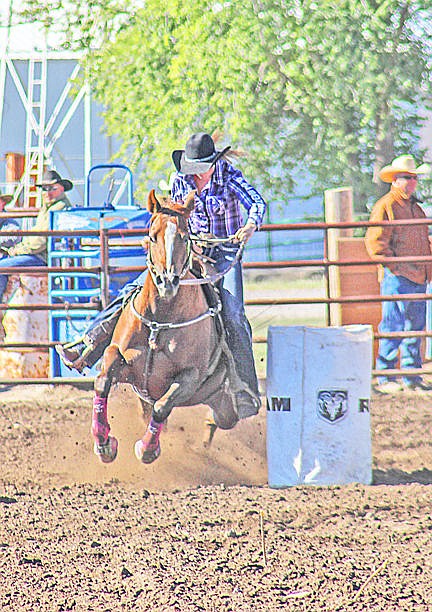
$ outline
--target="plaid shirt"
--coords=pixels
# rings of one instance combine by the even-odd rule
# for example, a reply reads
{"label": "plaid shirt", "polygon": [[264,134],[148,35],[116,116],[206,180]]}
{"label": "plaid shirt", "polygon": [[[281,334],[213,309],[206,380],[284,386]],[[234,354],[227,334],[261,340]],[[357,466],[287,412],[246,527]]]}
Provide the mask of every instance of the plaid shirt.
{"label": "plaid shirt", "polygon": [[[236,169],[225,160],[221,159],[215,163],[215,170],[209,182],[199,195],[195,194],[195,207],[190,218],[189,223],[191,232],[196,234],[203,233],[210,233],[222,239],[232,235],[244,224],[240,203],[244,206],[248,214],[248,219],[253,220],[259,228],[262,223],[267,204],[262,197],[244,178],[240,170]],[[176,201],[184,201],[188,193],[196,188],[193,175],[185,175],[177,173],[172,186],[172,198]]]}

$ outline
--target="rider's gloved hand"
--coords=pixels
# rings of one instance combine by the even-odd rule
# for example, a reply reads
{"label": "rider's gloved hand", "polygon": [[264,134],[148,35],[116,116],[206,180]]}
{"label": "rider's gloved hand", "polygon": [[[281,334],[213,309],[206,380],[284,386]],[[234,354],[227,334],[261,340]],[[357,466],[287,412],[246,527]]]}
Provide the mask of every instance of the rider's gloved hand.
{"label": "rider's gloved hand", "polygon": [[255,221],[249,219],[246,224],[242,227],[238,229],[234,236],[234,242],[242,242],[246,243],[250,239],[254,233],[257,227]]}

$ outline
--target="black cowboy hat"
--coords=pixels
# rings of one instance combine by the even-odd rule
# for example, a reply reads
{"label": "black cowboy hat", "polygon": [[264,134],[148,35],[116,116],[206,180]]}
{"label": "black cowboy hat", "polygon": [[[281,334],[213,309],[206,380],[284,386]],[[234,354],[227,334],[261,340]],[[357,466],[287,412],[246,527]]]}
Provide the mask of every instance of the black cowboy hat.
{"label": "black cowboy hat", "polygon": [[212,137],[208,133],[201,132],[192,135],[187,142],[184,150],[175,150],[172,154],[173,163],[178,171],[184,174],[200,174],[204,173],[212,167],[231,147],[227,146],[221,151],[216,150]]}
{"label": "black cowboy hat", "polygon": [[66,179],[62,179],[58,173],[54,170],[46,170],[43,176],[42,182],[40,184],[36,184],[36,187],[41,187],[53,185],[58,183],[63,186],[65,191],[69,191],[73,188],[73,184],[70,180]]}
{"label": "black cowboy hat", "polygon": [[13,200],[13,195],[5,195],[0,192],[0,199],[4,201],[6,206],[8,204]]}

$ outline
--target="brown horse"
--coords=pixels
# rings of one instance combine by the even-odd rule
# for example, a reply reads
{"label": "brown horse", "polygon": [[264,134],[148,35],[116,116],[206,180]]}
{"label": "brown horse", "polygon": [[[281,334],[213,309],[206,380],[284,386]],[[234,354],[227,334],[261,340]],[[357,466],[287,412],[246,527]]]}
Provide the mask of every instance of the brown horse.
{"label": "brown horse", "polygon": [[212,410],[216,426],[222,429],[231,429],[238,421],[233,392],[228,376],[232,370],[222,327],[219,320],[220,300],[210,307],[201,285],[186,280],[195,278],[191,272],[192,250],[187,221],[194,207],[194,193],[190,194],[184,204],[175,203],[168,198],[157,198],[153,189],[148,196],[148,208],[153,214],[147,242],[149,272],[144,285],[129,301],[118,321],[110,344],[105,351],[100,372],[96,379],[93,409],[92,433],[95,442],[94,451],[104,463],[113,462],[117,453],[117,440],[110,433],[107,414],[107,399],[111,386],[118,382],[130,383],[141,400],[144,415],[150,416],[145,435],[135,444],[135,455],[144,463],[152,463],[160,454],[159,436],[164,423],[175,406],[189,406],[206,403]]}

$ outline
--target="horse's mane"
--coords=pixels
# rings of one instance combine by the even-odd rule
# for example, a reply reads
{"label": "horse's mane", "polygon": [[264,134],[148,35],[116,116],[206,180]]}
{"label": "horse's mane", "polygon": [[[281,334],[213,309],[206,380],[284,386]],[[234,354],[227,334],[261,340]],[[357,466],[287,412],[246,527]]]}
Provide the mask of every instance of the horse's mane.
{"label": "horse's mane", "polygon": [[188,216],[189,212],[186,208],[182,202],[178,202],[174,201],[170,198],[165,198],[161,203],[161,208],[158,212],[168,214],[173,213],[179,216]]}
{"label": "horse's mane", "polygon": [[169,196],[161,196],[157,197],[152,189],[149,195],[149,203],[148,208],[153,213],[152,220],[154,219],[157,214],[164,214],[173,215],[187,219],[190,215],[194,207],[194,201],[195,191],[191,191],[186,198],[184,202],[175,201]]}

